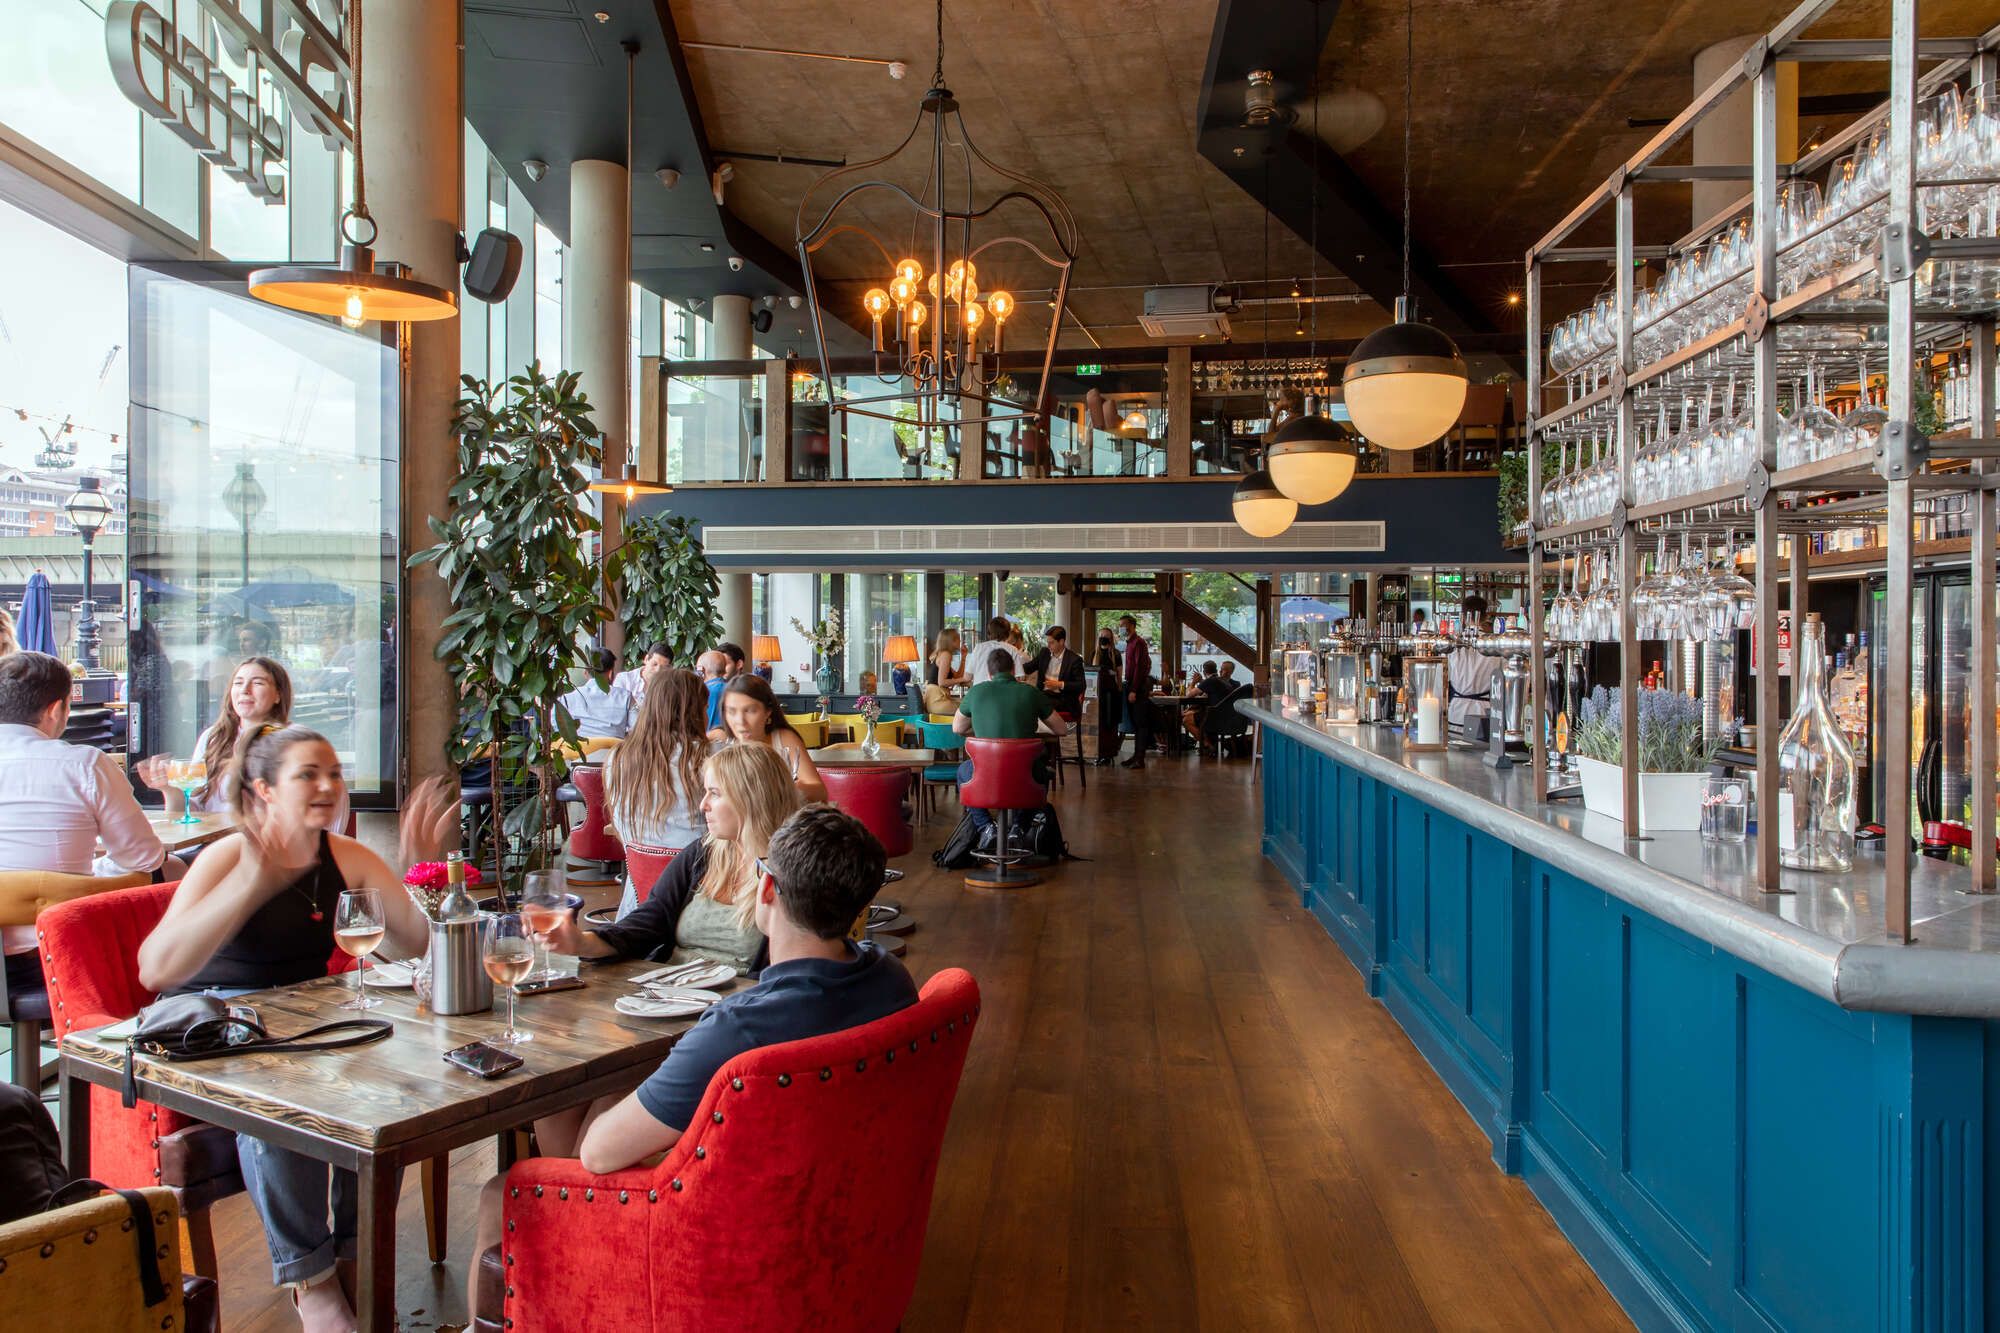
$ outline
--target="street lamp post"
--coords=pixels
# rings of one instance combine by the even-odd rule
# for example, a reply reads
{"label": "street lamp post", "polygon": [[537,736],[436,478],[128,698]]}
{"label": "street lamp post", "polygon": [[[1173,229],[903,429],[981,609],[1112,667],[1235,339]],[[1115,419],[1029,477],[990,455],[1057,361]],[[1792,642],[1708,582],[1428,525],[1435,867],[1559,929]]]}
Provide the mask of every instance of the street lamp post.
{"label": "street lamp post", "polygon": [[254,475],[254,465],[250,463],[238,463],[234,477],[225,489],[223,497],[225,505],[238,522],[241,530],[241,584],[247,588],[249,581],[250,528],[253,521],[265,506],[267,494]]}
{"label": "street lamp post", "polygon": [[98,632],[93,599],[93,544],[95,536],[112,513],[112,506],[102,492],[100,477],[85,476],[79,479],[79,486],[65,504],[66,514],[83,539],[82,599],[78,607],[77,628],[77,655],[88,673],[98,670]]}

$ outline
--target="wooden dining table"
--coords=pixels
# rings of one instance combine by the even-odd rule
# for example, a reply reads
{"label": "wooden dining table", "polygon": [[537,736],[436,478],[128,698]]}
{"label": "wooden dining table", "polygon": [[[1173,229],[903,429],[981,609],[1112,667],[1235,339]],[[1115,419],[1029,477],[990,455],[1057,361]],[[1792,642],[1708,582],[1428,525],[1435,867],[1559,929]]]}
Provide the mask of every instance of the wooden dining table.
{"label": "wooden dining table", "polygon": [[[140,1056],[135,1064],[139,1098],[357,1173],[359,1180],[359,1321],[365,1333],[387,1333],[396,1326],[395,1221],[402,1169],[603,1095],[626,1093],[656,1069],[695,1018],[657,1020],[625,1016],[613,1007],[618,996],[641,993],[625,979],[658,965],[627,961],[582,968],[585,987],[518,999],[518,1022],[534,1039],[509,1049],[525,1061],[520,1069],[487,1081],[443,1061],[444,1053],[476,1040],[493,1041],[503,1026],[502,1005],[488,1012],[445,1017],[420,1005],[413,990],[368,988],[383,1004],[363,1012],[339,1008],[352,997],[352,974],[247,995],[231,1003],[250,1005],[273,1035],[293,1034],[339,1018],[383,1018],[395,1025],[388,1038],[357,1047],[317,1053],[250,1054],[177,1064]],[[61,1097],[67,1163],[73,1179],[90,1175],[89,1085],[120,1087],[126,1045],[116,1024],[62,1040]]]}
{"label": "wooden dining table", "polygon": [[194,822],[181,822],[180,815],[148,810],[148,821],[170,854],[217,841],[240,826],[234,814],[227,812],[200,812]]}

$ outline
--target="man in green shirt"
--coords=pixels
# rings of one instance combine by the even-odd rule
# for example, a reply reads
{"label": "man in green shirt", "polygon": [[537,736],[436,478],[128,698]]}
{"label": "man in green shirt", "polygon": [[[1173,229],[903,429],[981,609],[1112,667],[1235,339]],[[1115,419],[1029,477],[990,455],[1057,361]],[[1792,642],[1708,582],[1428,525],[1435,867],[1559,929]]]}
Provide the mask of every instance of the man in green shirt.
{"label": "man in green shirt", "polygon": [[[1038,723],[1046,721],[1051,735],[1066,735],[1070,725],[1055,709],[1055,701],[1046,691],[1016,678],[1012,655],[1003,647],[994,647],[987,663],[991,676],[968,689],[952,722],[955,733],[983,739],[1024,739],[1038,736]],[[1045,753],[1037,758],[1033,769],[1037,780],[1046,786],[1051,777]],[[959,768],[961,786],[972,778],[974,764],[969,758]],[[977,825],[990,821],[990,817],[982,810],[968,810]]]}

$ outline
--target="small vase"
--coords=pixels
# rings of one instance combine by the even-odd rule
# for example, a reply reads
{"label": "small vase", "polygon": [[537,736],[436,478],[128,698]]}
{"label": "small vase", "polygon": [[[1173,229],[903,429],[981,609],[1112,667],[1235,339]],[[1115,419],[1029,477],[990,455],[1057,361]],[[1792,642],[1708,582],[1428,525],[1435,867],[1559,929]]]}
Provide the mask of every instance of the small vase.
{"label": "small vase", "polygon": [[837,691],[838,679],[831,663],[823,662],[814,675],[815,684],[819,694],[830,697]]}
{"label": "small vase", "polygon": [[877,724],[875,719],[866,719],[864,737],[861,744],[861,752],[865,757],[872,758],[878,757],[882,747],[877,735]]}

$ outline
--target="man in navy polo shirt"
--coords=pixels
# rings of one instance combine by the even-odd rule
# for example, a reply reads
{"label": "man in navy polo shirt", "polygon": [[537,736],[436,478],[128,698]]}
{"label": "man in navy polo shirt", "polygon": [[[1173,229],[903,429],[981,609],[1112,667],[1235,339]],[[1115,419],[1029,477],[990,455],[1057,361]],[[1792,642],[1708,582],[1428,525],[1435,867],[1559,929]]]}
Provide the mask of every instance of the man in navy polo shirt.
{"label": "man in navy polo shirt", "polygon": [[[537,1121],[537,1141],[549,1156],[577,1155],[585,1169],[597,1174],[620,1170],[666,1151],[683,1135],[715,1073],[733,1057],[751,1049],[826,1034],[869,1023],[916,1003],[918,990],[902,963],[870,942],[851,943],[845,933],[880,888],[886,859],[882,846],[859,821],[826,803],[798,809],[772,836],[758,873],[754,921],[769,939],[769,960],[757,984],[719,1000],[680,1040],[660,1067],[634,1093]],[[495,1176],[481,1197],[475,1257],[498,1240],[502,1179]],[[468,1310],[477,1306],[478,1265],[470,1273]]]}

